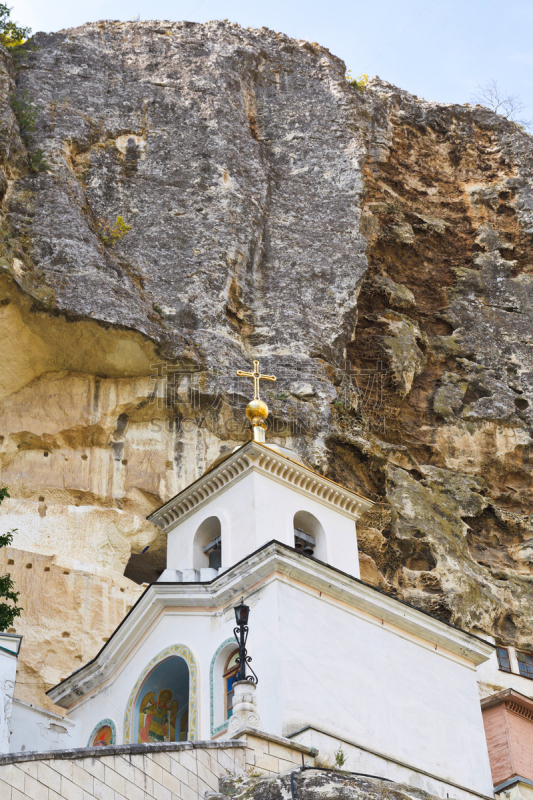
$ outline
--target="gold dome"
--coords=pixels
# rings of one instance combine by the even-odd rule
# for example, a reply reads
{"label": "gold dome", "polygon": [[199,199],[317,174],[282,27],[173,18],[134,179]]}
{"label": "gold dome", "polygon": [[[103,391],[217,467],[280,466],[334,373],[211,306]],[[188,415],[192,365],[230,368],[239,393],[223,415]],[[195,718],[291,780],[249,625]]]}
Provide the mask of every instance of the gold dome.
{"label": "gold dome", "polygon": [[266,419],[269,412],[267,404],[263,401],[259,399],[253,399],[248,403],[245,414],[252,424],[257,424]]}

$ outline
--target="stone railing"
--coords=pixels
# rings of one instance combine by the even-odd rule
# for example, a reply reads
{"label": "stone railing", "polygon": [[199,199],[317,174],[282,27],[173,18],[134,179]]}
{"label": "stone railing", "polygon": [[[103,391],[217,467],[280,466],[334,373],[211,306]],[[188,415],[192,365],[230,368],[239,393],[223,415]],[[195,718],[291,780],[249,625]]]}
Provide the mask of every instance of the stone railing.
{"label": "stone railing", "polygon": [[138,744],[76,749],[40,753],[28,752],[0,756],[0,800],[73,800],[89,798],[113,798],[119,800],[203,800],[206,792],[218,792],[220,777],[244,775],[246,763],[245,744],[239,741],[231,742],[198,741],[194,742],[151,744]]}

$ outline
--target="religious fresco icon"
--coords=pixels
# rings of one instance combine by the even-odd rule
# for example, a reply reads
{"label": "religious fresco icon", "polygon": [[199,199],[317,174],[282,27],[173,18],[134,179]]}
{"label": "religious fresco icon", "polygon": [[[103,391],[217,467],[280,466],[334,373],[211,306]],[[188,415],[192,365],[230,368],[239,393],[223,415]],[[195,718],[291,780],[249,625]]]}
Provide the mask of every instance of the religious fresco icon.
{"label": "religious fresco icon", "polygon": [[175,724],[178,711],[178,702],[174,700],[172,690],[163,689],[156,700],[154,692],[150,692],[141,700],[139,718],[139,742],[166,742],[175,741]]}
{"label": "religious fresco icon", "polygon": [[89,738],[87,747],[93,747],[108,746],[116,744],[116,728],[114,722],[108,718],[98,723],[93,730]]}
{"label": "religious fresco icon", "polygon": [[93,738],[91,746],[108,746],[112,744],[113,733],[111,727],[107,726],[103,726],[103,727],[99,729]]}
{"label": "religious fresco icon", "polygon": [[173,656],[163,661],[155,667],[145,679],[139,691],[135,705],[135,722],[136,738],[138,743],[187,741],[188,732],[189,670],[186,662],[182,657]]}

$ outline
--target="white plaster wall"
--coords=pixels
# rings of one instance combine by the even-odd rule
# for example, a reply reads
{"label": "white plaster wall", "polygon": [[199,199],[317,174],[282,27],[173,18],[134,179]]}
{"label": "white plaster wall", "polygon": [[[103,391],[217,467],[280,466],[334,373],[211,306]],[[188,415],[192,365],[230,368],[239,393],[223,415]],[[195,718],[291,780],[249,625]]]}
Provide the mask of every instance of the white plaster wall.
{"label": "white plaster wall", "polygon": [[[317,557],[334,567],[342,570],[355,577],[360,577],[355,520],[339,511],[324,504],[318,500],[299,493],[294,487],[279,483],[271,477],[257,473],[254,487],[256,494],[256,547],[261,547],[273,538],[294,547],[294,516],[299,511],[308,511],[318,519],[324,530],[326,542],[325,558],[318,552]],[[247,554],[243,553],[241,559]]]}
{"label": "white plaster wall", "polygon": [[0,650],[0,753],[8,753],[10,742],[10,731],[12,712],[12,705],[16,674],[17,655]]}
{"label": "white plaster wall", "polygon": [[325,537],[325,548],[316,552],[317,558],[356,577],[360,577],[355,519],[316,500],[301,494],[292,486],[288,486],[270,477],[253,470],[242,478],[232,482],[224,492],[217,494],[170,532],[168,536],[167,569],[185,570],[193,568],[193,543],[195,534],[203,520],[213,515],[220,517],[222,532],[222,571],[228,568],[273,539],[294,547],[294,516],[299,511],[306,511],[314,515],[323,526]]}
{"label": "white plaster wall", "polygon": [[74,747],[77,740],[74,722],[61,716],[18,700],[14,700],[11,724],[11,737],[10,746],[6,752],[16,753],[26,751],[46,751]]}
{"label": "white plaster wall", "polygon": [[[167,569],[176,569],[182,571],[193,568],[193,543],[196,532],[204,520],[211,516],[218,516],[221,523],[222,555],[222,570],[226,570],[241,558],[235,555],[244,534],[249,544],[255,541],[255,512],[254,493],[252,489],[252,474],[232,484],[230,489],[216,495],[182,522],[167,535]],[[256,547],[250,546],[247,553],[253,552]]]}
{"label": "white plaster wall", "polygon": [[511,666],[513,673],[508,673],[499,669],[496,651],[492,654],[489,660],[478,666],[477,671],[477,676],[479,685],[480,697],[486,697],[508,688],[513,689],[528,697],[533,698],[533,679],[521,676],[518,672],[518,664],[514,648],[508,647]]}
{"label": "white plaster wall", "polygon": [[[319,751],[319,763],[335,766],[335,753],[341,748],[345,758],[343,769],[378,777],[385,777],[396,782],[415,787],[438,797],[445,798],[451,797],[455,800],[472,800],[472,794],[443,781],[436,780],[415,770],[363,750],[343,740],[312,729],[308,729],[290,739],[314,748]],[[511,800],[521,800],[519,797]]]}
{"label": "white plaster wall", "polygon": [[[219,646],[233,635],[235,620],[233,610],[217,615],[199,611],[177,612],[169,609],[158,621],[105,688],[95,693],[70,712],[68,718],[76,723],[76,747],[86,746],[89,735],[97,723],[105,718],[111,718],[116,724],[118,745],[124,743],[123,724],[125,711],[130,694],[140,674],[152,658],[167,647],[176,644],[186,644],[194,654],[198,669],[199,694],[198,698],[199,718],[198,739],[210,739],[210,685],[209,676],[211,660]],[[261,715],[265,730],[278,731],[281,727],[281,692],[277,600],[276,584],[270,584],[259,590],[248,602],[251,607],[249,649],[253,659],[252,665],[260,677],[258,692],[259,703],[263,697]],[[221,670],[215,677],[222,683]],[[222,702],[222,695],[219,691],[218,698]]]}
{"label": "white plaster wall", "polygon": [[279,584],[280,627],[283,685],[283,736],[310,724],[332,730],[350,740],[483,793],[492,794],[491,774],[478,694],[475,670],[457,663],[430,646],[423,646],[396,634],[384,626],[354,615],[350,610],[329,604],[319,597],[286,584]]}

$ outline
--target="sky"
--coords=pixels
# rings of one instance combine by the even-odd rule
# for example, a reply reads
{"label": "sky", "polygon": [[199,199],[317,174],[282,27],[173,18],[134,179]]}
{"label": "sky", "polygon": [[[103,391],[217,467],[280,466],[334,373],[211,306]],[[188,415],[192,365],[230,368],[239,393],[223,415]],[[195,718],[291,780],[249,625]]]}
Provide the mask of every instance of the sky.
{"label": "sky", "polygon": [[344,60],[352,75],[376,75],[426,100],[461,103],[470,102],[478,86],[495,79],[503,91],[518,96],[526,107],[520,116],[533,120],[533,0],[424,0],[269,0],[263,3],[246,0],[85,0],[81,3],[63,0],[6,0],[13,7],[12,18],[21,24],[31,27],[33,31],[55,31],[102,19],[130,20],[138,16],[143,20],[156,19],[203,21],[226,19],[246,27],[267,27],[295,38],[316,41]]}

